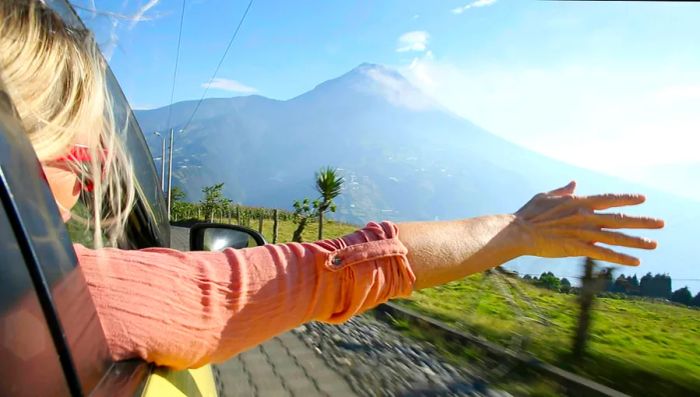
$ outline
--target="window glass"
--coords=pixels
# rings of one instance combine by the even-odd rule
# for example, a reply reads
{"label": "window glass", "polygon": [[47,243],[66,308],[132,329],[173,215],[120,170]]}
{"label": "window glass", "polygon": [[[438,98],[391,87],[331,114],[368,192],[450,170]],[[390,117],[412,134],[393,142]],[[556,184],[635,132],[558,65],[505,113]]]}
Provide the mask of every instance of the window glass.
{"label": "window glass", "polygon": [[2,259],[3,270],[0,274],[0,396],[32,396],[36,395],[51,396],[70,395],[52,338],[49,331],[36,294],[4,209],[0,205],[0,255]]}
{"label": "window glass", "polygon": [[[167,210],[163,195],[160,189],[161,184],[149,149],[129,104],[112,72],[108,69],[107,78],[108,89],[113,99],[113,109],[117,126],[134,166],[135,178],[135,184],[137,192],[137,210],[129,220],[130,226],[127,231],[127,236],[130,241],[125,248],[137,248],[149,246],[169,246],[169,228]],[[85,27],[66,0],[50,0],[45,2],[60,15],[68,25],[80,29]],[[71,237],[75,236],[79,242],[86,242],[90,239],[81,231],[77,224],[71,227]]]}
{"label": "window glass", "polygon": [[[4,203],[6,210],[12,207],[13,214],[21,221],[23,241],[28,241],[38,264],[42,279],[34,287],[43,288],[49,286],[57,319],[47,313],[48,321],[58,321],[63,329],[64,340],[58,342],[69,345],[83,390],[91,390],[100,380],[111,363],[104,335],[85,281],[77,266],[77,259],[54,199],[46,181],[42,179],[43,174],[32,148],[21,127],[4,87],[0,81],[0,170],[2,174],[0,189],[8,199]],[[2,240],[9,247],[1,253],[4,267],[12,266],[14,262],[8,262],[5,252],[18,249],[15,240],[8,237]],[[41,373],[41,367],[37,367],[37,371],[29,372],[35,376]],[[10,339],[6,340],[0,339],[3,343],[12,344]],[[16,327],[24,327],[24,321]],[[52,395],[50,392],[36,395]],[[22,304],[15,300],[12,304]],[[5,294],[14,294],[11,290]]]}

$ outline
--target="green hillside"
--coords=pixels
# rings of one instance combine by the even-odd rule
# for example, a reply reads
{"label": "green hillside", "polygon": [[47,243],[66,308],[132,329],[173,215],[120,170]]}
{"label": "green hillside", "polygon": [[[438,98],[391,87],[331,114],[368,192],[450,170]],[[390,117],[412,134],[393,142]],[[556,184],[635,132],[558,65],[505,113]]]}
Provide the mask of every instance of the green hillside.
{"label": "green hillside", "polygon": [[[570,356],[571,342],[578,312],[577,296],[539,288],[517,279],[508,278],[512,286],[493,277],[478,274],[456,282],[416,292],[408,299],[399,301],[400,304],[447,323],[456,328],[480,335],[518,351],[519,347],[513,343],[513,335],[522,335],[514,342],[524,342],[527,351],[548,362],[584,375],[592,379],[633,395],[684,395],[693,390],[700,390],[700,310],[647,300],[635,299],[598,298],[593,317],[588,358],[581,362],[574,362]],[[512,296],[512,305],[506,295]]]}

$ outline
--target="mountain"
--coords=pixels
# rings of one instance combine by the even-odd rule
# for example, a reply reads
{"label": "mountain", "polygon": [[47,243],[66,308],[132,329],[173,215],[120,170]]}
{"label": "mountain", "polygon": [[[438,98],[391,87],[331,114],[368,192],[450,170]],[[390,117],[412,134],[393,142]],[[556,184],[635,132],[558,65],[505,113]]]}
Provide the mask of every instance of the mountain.
{"label": "mountain", "polygon": [[[379,65],[363,64],[346,74],[318,85],[312,90],[285,102],[256,95],[204,100],[185,133],[176,135],[174,170],[175,185],[182,187],[192,202],[200,199],[202,186],[224,181],[226,195],[235,201],[251,205],[290,208],[294,199],[317,196],[313,190],[313,173],[325,164],[341,168],[347,182],[338,204],[337,218],[359,224],[372,219],[409,220],[453,219],[491,213],[513,212],[536,193],[563,185],[572,179],[578,180],[581,194],[605,192],[642,192],[648,195],[648,204],[630,211],[664,217],[669,225],[665,230],[644,233],[660,240],[660,248],[654,252],[641,254],[644,265],[637,273],[654,272],[669,273],[678,278],[700,278],[700,265],[693,246],[696,226],[700,221],[700,202],[681,198],[550,159],[509,142],[450,112],[413,86],[396,71]],[[154,110],[137,111],[136,115],[154,154],[160,154],[160,140],[148,132],[165,130],[169,112],[175,129],[183,128],[196,106],[197,101],[186,101]],[[517,263],[522,271],[540,273],[543,269],[542,260],[524,258]],[[570,261],[554,262],[557,266],[562,274],[578,273],[578,267],[571,267]]]}

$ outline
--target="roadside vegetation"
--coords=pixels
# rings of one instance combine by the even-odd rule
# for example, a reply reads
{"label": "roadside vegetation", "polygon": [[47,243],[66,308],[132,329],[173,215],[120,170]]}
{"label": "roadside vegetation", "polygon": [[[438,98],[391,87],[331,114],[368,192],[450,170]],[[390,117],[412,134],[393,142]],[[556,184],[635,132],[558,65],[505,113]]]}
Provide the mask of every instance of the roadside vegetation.
{"label": "roadside vegetation", "polygon": [[[340,237],[353,232],[357,230],[361,226],[343,223],[330,220],[324,220],[324,238],[330,239]],[[292,220],[278,222],[278,242],[282,243],[287,242],[292,242],[297,226]],[[318,223],[308,223],[302,234],[302,241],[315,241],[318,234]],[[262,232],[265,238],[270,241],[273,231],[273,221],[266,218],[263,222],[263,227]],[[258,231],[258,225],[257,221],[249,226]]]}
{"label": "roadside vegetation", "polygon": [[[627,299],[621,295],[597,298],[592,314],[592,321],[586,354],[582,360],[573,359],[571,351],[578,313],[577,295],[560,293],[539,287],[510,276],[505,282],[496,275],[486,276],[478,274],[459,281],[430,289],[415,292],[410,299],[400,300],[399,304],[444,322],[457,329],[479,335],[516,351],[526,351],[547,362],[580,374],[621,391],[635,395],[691,395],[700,389],[700,310],[641,298]],[[430,340],[431,335],[424,333],[416,336]]]}
{"label": "roadside vegetation", "polygon": [[[272,209],[239,205],[232,208],[230,217],[225,214],[220,217],[218,213],[214,218],[207,219],[195,210],[189,212],[183,217],[173,220],[175,224],[200,221],[201,222],[212,222],[245,226],[261,232],[268,242],[272,242],[274,222]],[[294,214],[286,211],[278,211],[278,232],[277,243],[294,242],[294,236],[298,229],[298,224],[294,219]],[[336,238],[353,232],[362,226],[325,219],[323,225],[324,238]],[[301,241],[316,241],[319,233],[319,222],[309,222],[305,226],[301,235]],[[236,216],[237,212],[241,214],[239,223]],[[262,218],[262,229],[260,229],[260,218]]]}

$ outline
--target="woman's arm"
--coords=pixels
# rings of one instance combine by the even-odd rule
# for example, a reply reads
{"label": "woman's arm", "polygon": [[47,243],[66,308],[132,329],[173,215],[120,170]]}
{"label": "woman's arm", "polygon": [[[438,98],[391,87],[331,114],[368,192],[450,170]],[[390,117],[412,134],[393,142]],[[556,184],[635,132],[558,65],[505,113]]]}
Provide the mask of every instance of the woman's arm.
{"label": "woman's arm", "polygon": [[179,369],[196,367],[212,362],[223,361],[274,336],[312,320],[338,323],[392,298],[411,295],[415,278],[406,259],[406,249],[398,238],[396,225],[387,222],[369,224],[364,228],[341,238],[301,244],[295,243],[268,245],[237,250],[227,249],[222,252],[182,252],[170,249],[156,248],[134,251],[114,249],[92,250],[76,245],[81,270],[86,280],[114,360],[139,357],[147,361]]}
{"label": "woman's arm", "polygon": [[364,228],[342,238],[302,244],[290,243],[219,252],[181,252],[163,248],[132,251],[112,249],[92,250],[76,246],[79,260],[114,359],[142,358],[148,361],[177,368],[197,367],[210,362],[220,361],[307,321],[315,320],[338,323],[394,297],[408,296],[413,290],[447,282],[503,263],[520,255],[559,256],[587,256],[625,264],[637,264],[637,259],[592,245],[591,241],[653,249],[655,242],[601,230],[605,228],[637,227],[644,228],[661,227],[664,223],[654,219],[593,214],[593,210],[642,203],[643,197],[634,195],[574,197],[572,185],[549,193],[538,195],[515,214],[474,218],[461,221],[369,224]]}
{"label": "woman's arm", "polygon": [[641,204],[645,199],[643,195],[613,194],[590,196],[573,196],[576,184],[572,182],[565,187],[537,195],[514,214],[487,216],[453,221],[399,223],[399,237],[408,250],[407,257],[416,277],[415,290],[441,284],[496,266],[523,255],[530,255],[553,258],[583,256],[625,265],[637,266],[639,259],[594,244],[601,243],[609,245],[648,249],[655,249],[656,242],[643,238],[630,236],[610,230],[624,228],[647,229],[661,228],[664,224],[662,220],[652,218],[600,213],[594,211],[624,206]]}

